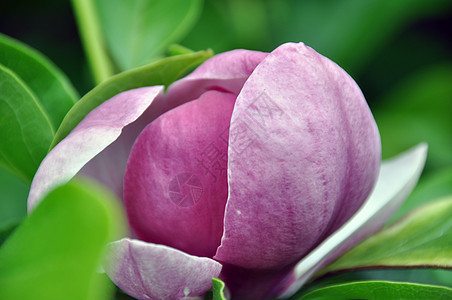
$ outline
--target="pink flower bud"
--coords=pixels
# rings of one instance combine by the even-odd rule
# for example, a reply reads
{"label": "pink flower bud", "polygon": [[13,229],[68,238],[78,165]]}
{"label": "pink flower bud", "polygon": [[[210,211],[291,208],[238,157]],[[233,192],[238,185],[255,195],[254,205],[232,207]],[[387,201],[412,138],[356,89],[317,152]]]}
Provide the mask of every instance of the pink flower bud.
{"label": "pink flower bud", "polygon": [[[124,201],[130,224],[138,239],[124,239],[110,244],[106,272],[121,289],[139,299],[172,299],[200,296],[210,289],[212,276],[224,279],[234,298],[270,297],[283,287],[293,266],[337,230],[356,213],[370,194],[379,173],[381,148],[378,130],[370,110],[358,86],[348,74],[334,63],[303,44],[287,43],[268,54],[254,51],[237,50],[217,55],[207,61],[191,74],[171,85],[165,95],[162,87],[149,87],[124,92],[110,99],[95,109],[45,158],[34,179],[29,198],[29,209],[33,208],[50,189],[79,173],[92,176],[114,190]],[[259,282],[271,286],[254,291]],[[252,284],[249,279],[257,278]]]}

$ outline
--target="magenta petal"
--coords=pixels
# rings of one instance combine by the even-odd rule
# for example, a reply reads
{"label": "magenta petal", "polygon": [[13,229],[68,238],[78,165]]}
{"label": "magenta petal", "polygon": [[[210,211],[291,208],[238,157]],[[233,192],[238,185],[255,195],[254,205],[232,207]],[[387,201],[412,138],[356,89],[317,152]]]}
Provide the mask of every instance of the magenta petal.
{"label": "magenta petal", "polygon": [[243,85],[255,68],[268,54],[263,52],[244,50],[239,49],[223,53],[216,55],[205,62],[193,72],[187,76],[175,82],[169,87],[167,95],[167,110],[168,110],[189,100],[197,99],[203,93],[207,90],[214,89],[226,90],[238,95]]}
{"label": "magenta petal", "polygon": [[[33,180],[28,199],[28,211],[30,212],[49,191],[56,186],[65,183],[78,173],[81,168],[89,161],[119,137],[123,128],[137,119],[149,106],[156,97],[163,91],[163,87],[157,86],[132,90],[121,93],[106,101],[87,115],[72,132],[51,151],[42,162]],[[109,172],[122,172],[115,167],[115,161],[109,161],[107,165]]]}
{"label": "magenta petal", "polygon": [[124,199],[130,224],[139,238],[148,242],[167,245],[194,255],[212,257],[220,243],[223,230],[224,209],[228,195],[227,186],[227,146],[229,125],[236,95],[214,91],[205,92],[199,99],[180,106],[161,116],[145,128],[136,141],[131,151],[124,180]]}
{"label": "magenta petal", "polygon": [[222,268],[221,264],[211,259],[192,256],[172,248],[165,246],[147,243],[141,241],[128,239],[127,238],[110,244],[107,250],[107,258],[104,268],[106,272],[115,284],[128,294],[138,299],[181,299],[185,297],[192,297],[201,296],[210,289],[212,288],[212,277],[218,277]]}
{"label": "magenta petal", "polygon": [[228,155],[229,159],[228,180],[230,194],[226,208],[224,230],[221,244],[214,258],[222,262],[253,269],[280,268],[297,260],[307,253],[348,219],[360,206],[371,191],[378,173],[380,162],[380,138],[374,119],[358,86],[344,71],[331,61],[302,44],[284,44],[272,52],[254,71],[246,83],[237,99],[231,122]]}

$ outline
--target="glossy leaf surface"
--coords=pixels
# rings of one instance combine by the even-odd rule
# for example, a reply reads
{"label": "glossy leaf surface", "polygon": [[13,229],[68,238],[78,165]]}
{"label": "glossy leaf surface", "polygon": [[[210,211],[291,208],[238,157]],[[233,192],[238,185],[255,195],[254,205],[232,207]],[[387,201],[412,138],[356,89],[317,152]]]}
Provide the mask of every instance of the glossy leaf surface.
{"label": "glossy leaf surface", "polygon": [[58,188],[49,194],[35,211],[26,219],[0,248],[0,298],[13,300],[20,299],[108,299],[106,293],[105,278],[96,273],[104,245],[115,237],[118,228],[123,225],[110,193],[92,183],[75,181]]}
{"label": "glossy leaf surface", "polygon": [[42,107],[52,124],[53,128],[57,129],[66,114],[79,98],[77,93],[67,78],[51,61],[35,50],[15,40],[4,35],[0,34],[0,64],[13,71],[28,87]]}
{"label": "glossy leaf surface", "polygon": [[330,299],[398,299],[450,299],[452,296],[452,289],[440,286],[423,285],[410,283],[404,283],[384,281],[367,281],[363,282],[358,282],[336,285],[331,286],[316,290],[307,294],[298,300]]}
{"label": "glossy leaf surface", "polygon": [[322,273],[332,271],[347,269],[382,267],[433,267],[452,268],[452,220],[450,217],[452,213],[452,198],[450,196],[439,201],[434,202],[417,210],[400,221],[376,234],[372,236],[345,254],[329,266],[322,270]]}
{"label": "glossy leaf surface", "polygon": [[178,0],[174,1],[160,0],[147,1],[139,0],[131,0],[127,1],[117,0],[96,0],[95,3],[107,45],[114,59],[120,70],[126,70],[143,65],[150,62],[154,58],[162,55],[166,47],[170,44],[176,42],[188,32],[197,19],[202,6],[202,1],[198,0]]}
{"label": "glossy leaf surface", "polygon": [[0,165],[12,173],[26,181],[31,181],[41,161],[44,157],[53,138],[54,131],[49,118],[32,92],[24,82],[14,73],[9,69],[0,65],[0,140]]}

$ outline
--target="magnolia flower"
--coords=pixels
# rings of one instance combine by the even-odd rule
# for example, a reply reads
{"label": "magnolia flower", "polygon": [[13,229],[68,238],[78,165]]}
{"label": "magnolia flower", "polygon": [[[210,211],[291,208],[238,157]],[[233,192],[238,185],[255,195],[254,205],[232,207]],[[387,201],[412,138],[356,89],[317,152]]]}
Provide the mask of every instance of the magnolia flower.
{"label": "magnolia flower", "polygon": [[210,289],[212,277],[219,277],[225,281],[234,298],[254,299],[290,295],[320,268],[381,226],[398,206],[416,182],[425,158],[425,146],[420,147],[383,167],[377,187],[365,206],[357,213],[371,192],[379,175],[380,163],[380,139],[377,127],[360,89],[350,76],[334,63],[303,44],[287,43],[268,54],[254,51],[236,50],[214,56],[191,74],[171,85],[165,94],[163,86],[145,87],[121,93],[96,108],[61,142],[44,159],[33,181],[28,201],[30,211],[49,190],[79,174],[89,175],[107,185],[123,199],[133,236],[110,244],[105,269],[110,278],[125,292],[139,299],[176,299],[201,296]]}

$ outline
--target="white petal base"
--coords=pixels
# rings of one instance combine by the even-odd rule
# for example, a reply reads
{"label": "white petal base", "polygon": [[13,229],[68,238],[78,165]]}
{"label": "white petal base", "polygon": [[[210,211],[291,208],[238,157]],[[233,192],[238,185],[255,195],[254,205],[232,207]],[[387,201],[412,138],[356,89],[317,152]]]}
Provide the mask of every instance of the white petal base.
{"label": "white petal base", "polygon": [[281,293],[280,297],[285,298],[290,297],[318,271],[327,264],[339,256],[351,247],[369,235],[381,228],[384,224],[398,209],[414,188],[419,178],[424,166],[427,155],[427,144],[423,143],[389,160],[383,162],[375,188],[365,203],[355,215],[337,231],[324,241],[308,255],[298,262],[294,269],[294,281]]}

